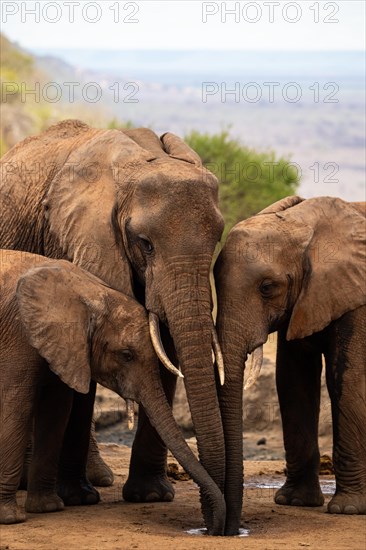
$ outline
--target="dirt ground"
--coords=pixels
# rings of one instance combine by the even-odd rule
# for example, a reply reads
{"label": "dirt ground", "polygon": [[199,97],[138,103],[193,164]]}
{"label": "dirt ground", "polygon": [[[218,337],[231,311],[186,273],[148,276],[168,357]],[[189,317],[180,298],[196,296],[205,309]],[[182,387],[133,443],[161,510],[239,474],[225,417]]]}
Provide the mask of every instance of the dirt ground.
{"label": "dirt ground", "polygon": [[[27,523],[9,526],[0,526],[0,550],[149,550],[153,548],[164,550],[247,549],[270,550],[306,548],[317,550],[366,550],[366,516],[339,516],[326,514],[326,506],[316,508],[280,507],[273,502],[274,491],[284,482],[284,469],[282,435],[274,382],[274,355],[275,345],[273,339],[266,345],[264,369],[257,384],[246,392],[244,399],[244,423],[245,485],[242,524],[245,536],[225,538],[207,537],[199,532],[203,526],[199,502],[198,487],[191,481],[174,481],[176,494],[173,503],[133,504],[122,501],[122,486],[127,477],[132,436],[125,428],[123,400],[102,389],[98,391],[96,411],[98,434],[102,454],[115,473],[115,482],[112,487],[100,490],[102,501],[97,506],[68,508],[59,513],[38,515],[29,514]],[[328,400],[323,389],[320,429],[320,452],[331,454],[331,425]],[[191,435],[189,411],[185,399],[183,388],[178,388],[175,415],[187,436]],[[334,476],[320,476],[323,491],[327,504],[335,488]],[[25,492],[19,491],[19,502],[24,504]],[[195,440],[191,438],[188,443],[195,451]],[[171,456],[169,462],[176,462]],[[197,530],[191,535],[189,530]]]}
{"label": "dirt ground", "polygon": [[[245,493],[242,526],[249,532],[247,537],[219,538],[187,533],[189,530],[202,528],[202,524],[197,487],[192,481],[175,481],[176,498],[172,503],[142,504],[125,503],[121,499],[121,488],[127,475],[130,451],[129,447],[112,444],[101,444],[102,452],[105,459],[112,467],[116,475],[115,485],[111,488],[101,489],[102,502],[96,506],[68,508],[61,512],[41,515],[30,514],[26,523],[17,525],[0,527],[0,550],[125,550],[140,549],[177,550],[256,549],[265,550],[307,548],[315,550],[364,550],[366,546],[366,516],[338,516],[327,514],[324,506],[319,508],[301,508],[278,506],[273,503],[274,490],[283,482],[283,461],[245,461]],[[334,488],[334,476],[322,476],[322,483],[327,503]],[[24,502],[25,492],[19,492],[19,501]]]}

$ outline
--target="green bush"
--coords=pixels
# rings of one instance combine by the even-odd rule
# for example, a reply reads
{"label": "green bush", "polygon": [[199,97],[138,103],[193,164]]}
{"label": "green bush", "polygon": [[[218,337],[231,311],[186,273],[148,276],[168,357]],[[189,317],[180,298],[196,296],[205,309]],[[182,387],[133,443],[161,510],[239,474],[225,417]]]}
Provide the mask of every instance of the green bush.
{"label": "green bush", "polygon": [[225,219],[226,224],[225,233],[236,223],[253,215],[268,205],[284,197],[295,193],[299,183],[299,175],[296,165],[291,164],[290,160],[282,157],[277,157],[274,152],[258,152],[243,145],[238,141],[230,138],[227,131],[212,135],[193,131],[184,139],[200,156],[205,166],[218,177],[220,184],[220,207]]}

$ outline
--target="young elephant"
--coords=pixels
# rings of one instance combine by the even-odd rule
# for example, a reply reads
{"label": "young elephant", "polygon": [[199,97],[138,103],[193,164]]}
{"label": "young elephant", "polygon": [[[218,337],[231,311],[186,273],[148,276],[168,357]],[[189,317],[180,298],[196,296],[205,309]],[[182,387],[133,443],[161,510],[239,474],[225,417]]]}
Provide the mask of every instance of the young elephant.
{"label": "young elephant", "polygon": [[[1,334],[0,383],[1,396],[0,411],[0,523],[17,523],[25,520],[25,515],[16,505],[16,492],[20,479],[24,452],[34,415],[34,453],[29,473],[26,512],[48,512],[60,510],[65,506],[56,491],[56,476],[67,476],[68,472],[57,472],[63,438],[70,438],[71,447],[80,445],[77,433],[65,431],[73,403],[74,390],[87,395],[92,378],[125,398],[142,404],[161,438],[200,486],[211,507],[209,522],[213,529],[223,532],[225,520],[225,504],[221,492],[187,446],[173,417],[161,384],[157,357],[152,347],[147,314],[143,307],[134,300],[110,288],[94,276],[73,264],[63,260],[53,260],[23,252],[1,250],[0,301]],[[72,469],[85,474],[86,456],[82,464],[72,464]],[[77,413],[83,419],[83,410]]]}
{"label": "young elephant", "polygon": [[366,514],[366,294],[365,283],[366,225],[364,205],[348,203],[336,198],[322,197],[306,200],[296,197],[289,197],[270,206],[255,216],[236,225],[231,231],[215,267],[218,302],[218,332],[224,358],[226,382],[219,390],[226,442],[226,480],[227,530],[234,532],[239,528],[242,497],[242,394],[244,365],[248,354],[253,352],[253,368],[246,387],[255,380],[261,365],[261,347],[270,333],[278,330],[277,385],[284,433],[287,467],[287,481],[274,497],[277,504],[316,506],[324,503],[318,480],[319,463],[318,432],[322,354],[325,358],[327,383],[332,405],[333,435],[333,457],[336,476],[336,492],[328,506],[329,513]]}

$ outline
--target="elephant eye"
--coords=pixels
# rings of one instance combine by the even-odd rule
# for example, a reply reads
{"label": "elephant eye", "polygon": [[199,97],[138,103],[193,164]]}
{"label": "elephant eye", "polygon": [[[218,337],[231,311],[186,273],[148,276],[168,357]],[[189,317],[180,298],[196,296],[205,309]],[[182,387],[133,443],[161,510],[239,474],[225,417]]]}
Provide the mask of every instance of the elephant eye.
{"label": "elephant eye", "polygon": [[116,354],[120,360],[121,360],[124,362],[128,362],[132,361],[134,357],[132,352],[128,349],[123,349],[125,350],[119,350]]}
{"label": "elephant eye", "polygon": [[263,297],[270,297],[272,293],[276,286],[271,280],[264,280],[260,285],[260,286],[259,290]]}
{"label": "elephant eye", "polygon": [[148,238],[143,235],[139,235],[139,241],[142,249],[146,254],[150,254],[152,253],[154,249],[152,244]]}

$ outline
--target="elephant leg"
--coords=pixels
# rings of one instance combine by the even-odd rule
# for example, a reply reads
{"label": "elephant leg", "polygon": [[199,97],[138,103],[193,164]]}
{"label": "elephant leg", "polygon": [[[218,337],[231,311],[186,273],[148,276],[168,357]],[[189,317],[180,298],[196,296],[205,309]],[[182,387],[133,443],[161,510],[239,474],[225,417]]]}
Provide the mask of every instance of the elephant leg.
{"label": "elephant leg", "polygon": [[315,350],[310,344],[303,341],[293,341],[287,342],[285,338],[285,331],[281,330],[278,334],[276,380],[282,420],[284,443],[286,455],[287,478],[285,484],[275,493],[275,502],[279,504],[299,506],[321,506],[324,502],[319,483],[319,469],[320,455],[318,445],[318,426],[320,403],[320,382],[322,365],[320,352]]}
{"label": "elephant leg", "polygon": [[[167,476],[167,448],[156,431],[152,426],[142,406],[139,406],[139,414],[138,425],[132,449],[130,465],[128,478],[123,488],[123,500],[133,502],[173,501],[175,492],[172,485]],[[170,405],[172,405],[176,386],[176,377],[161,366],[160,368],[163,387]],[[176,364],[176,357],[173,343],[165,327],[160,327],[165,349],[171,361]]]}
{"label": "elephant leg", "polygon": [[101,487],[107,487],[113,485],[114,477],[112,470],[105,462],[101,456],[97,445],[95,430],[95,422],[93,418],[92,429],[91,427],[87,465],[87,477],[92,484]]}
{"label": "elephant leg", "polygon": [[89,443],[96,387],[96,383],[91,380],[89,393],[84,395],[77,392],[73,392],[73,403],[70,416],[64,437],[59,466],[58,479],[58,493],[66,506],[98,504],[100,496],[97,490],[92,486],[87,477],[86,470]]}
{"label": "elephant leg", "polygon": [[[175,492],[171,483],[167,477],[167,448],[156,431],[151,425],[147,416],[142,406],[139,406],[139,414],[138,425],[133,445],[132,450],[129,472],[129,476],[123,488],[123,496],[124,500],[132,502],[144,502],[167,501],[173,500]],[[174,376],[164,370],[162,373],[162,382],[168,400],[171,406],[175,390],[176,380]]]}
{"label": "elephant leg", "polygon": [[52,382],[42,387],[36,404],[33,433],[33,451],[31,463],[28,472],[27,498],[25,506],[27,512],[36,513],[44,513],[62,510],[65,506],[62,500],[57,494],[57,481],[58,463],[62,446],[63,438],[71,411],[74,392],[55,375],[51,374]]}
{"label": "elephant leg", "polygon": [[331,345],[326,355],[327,369],[327,384],[332,406],[333,436],[333,459],[336,481],[336,491],[328,506],[328,511],[332,513],[355,514],[366,514],[366,380],[366,369],[365,365],[366,349],[366,308],[364,307],[348,313],[329,327]]}
{"label": "elephant leg", "polygon": [[3,387],[1,393],[0,440],[0,524],[11,524],[24,522],[26,518],[24,511],[17,505],[16,492],[19,486],[21,477],[24,457],[32,422],[32,416],[36,387],[24,377],[25,384],[19,383]]}
{"label": "elephant leg", "polygon": [[[22,490],[27,490],[28,477],[28,473],[32,458],[33,450],[33,435],[32,433],[30,437],[29,437],[24,457],[22,471],[21,479],[19,485],[19,489]],[[31,430],[32,432],[32,427]]]}

